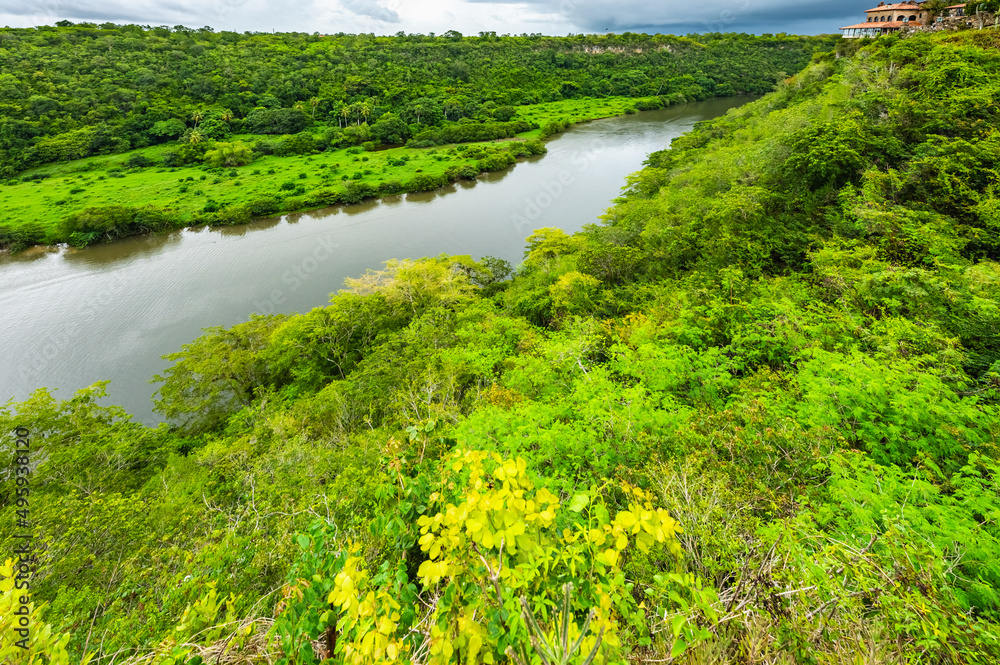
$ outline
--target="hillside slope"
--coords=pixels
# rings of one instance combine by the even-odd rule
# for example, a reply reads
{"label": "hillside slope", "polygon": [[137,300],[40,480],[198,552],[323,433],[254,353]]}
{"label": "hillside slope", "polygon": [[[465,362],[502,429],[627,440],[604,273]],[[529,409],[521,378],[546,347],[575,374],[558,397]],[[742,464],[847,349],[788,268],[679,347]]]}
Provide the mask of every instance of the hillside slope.
{"label": "hillside slope", "polygon": [[[28,428],[38,465],[30,477],[36,553],[35,599],[49,601],[41,618],[69,635],[69,649],[164,663],[228,660],[313,662],[332,649],[335,662],[528,662],[549,643],[604,662],[753,663],[993,663],[1000,657],[1000,263],[1000,77],[1000,39],[993,33],[968,33],[843,45],[758,101],[698,127],[634,175],[604,221],[574,236],[543,228],[529,238],[524,262],[512,277],[503,262],[447,256],[400,262],[350,281],[329,305],[295,317],[259,317],[227,330],[213,329],[175,354],[158,393],[158,408],[174,425],[147,430],[114,408],[99,406],[100,385],[61,403],[44,391],[0,411],[0,429]],[[13,552],[17,521],[13,465],[4,481],[0,542]]]}

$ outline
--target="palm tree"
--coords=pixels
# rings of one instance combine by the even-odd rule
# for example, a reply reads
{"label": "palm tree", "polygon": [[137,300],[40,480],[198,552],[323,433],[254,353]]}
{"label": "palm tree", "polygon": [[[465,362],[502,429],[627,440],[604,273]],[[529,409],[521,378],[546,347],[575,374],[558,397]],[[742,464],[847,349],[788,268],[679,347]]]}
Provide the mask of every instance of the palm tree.
{"label": "palm tree", "polygon": [[312,112],[311,117],[315,118],[315,113],[320,101],[319,97],[314,97],[309,100],[309,103],[312,108]]}
{"label": "palm tree", "polygon": [[420,123],[420,118],[421,114],[425,112],[425,108],[422,102],[418,100],[419,101],[414,102],[412,109],[416,116],[416,121],[419,126]]}
{"label": "palm tree", "polygon": [[366,123],[367,123],[369,114],[371,113],[372,108],[368,101],[360,103],[360,109],[359,109],[361,113],[364,117]]}
{"label": "palm tree", "polygon": [[199,109],[193,112],[191,117],[194,122],[196,127],[200,121],[204,118],[204,112]]}
{"label": "palm tree", "polygon": [[[345,126],[348,122],[348,118],[350,113],[350,107],[344,103],[341,107],[340,114],[343,118]],[[338,121],[339,124],[339,118]]]}
{"label": "palm tree", "polygon": [[297,110],[305,112],[304,111],[304,104],[302,101],[298,101],[293,104],[293,108]]}
{"label": "palm tree", "polygon": [[196,144],[202,142],[204,137],[202,133],[198,130],[193,130],[189,135],[188,139],[190,144]]}
{"label": "palm tree", "polygon": [[220,116],[223,121],[228,122],[232,121],[234,116],[232,111],[228,109],[224,109]]}

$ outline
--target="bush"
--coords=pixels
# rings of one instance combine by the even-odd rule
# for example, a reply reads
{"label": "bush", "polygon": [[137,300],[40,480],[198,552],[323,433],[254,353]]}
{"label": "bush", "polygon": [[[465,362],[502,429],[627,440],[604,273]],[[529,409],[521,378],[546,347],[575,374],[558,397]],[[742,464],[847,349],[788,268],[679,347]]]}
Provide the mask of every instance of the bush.
{"label": "bush", "polygon": [[522,144],[529,150],[532,155],[546,154],[547,149],[542,141],[538,139],[529,139]]}
{"label": "bush", "polygon": [[546,138],[562,132],[571,124],[565,119],[557,119],[549,122],[542,126],[541,133],[541,138]]}
{"label": "bush", "polygon": [[315,192],[307,199],[310,203],[310,207],[314,206],[330,206],[335,205],[341,201],[341,194],[335,191],[327,189],[323,189]]}
{"label": "bush", "polygon": [[17,253],[31,246],[45,242],[45,230],[39,225],[30,225],[16,226],[0,224],[0,249],[4,250],[8,250],[12,253]]}
{"label": "bush", "polygon": [[92,207],[71,215],[64,220],[61,226],[62,236],[69,238],[76,238],[77,242],[86,239],[85,245],[102,238],[109,241],[117,238],[160,231],[182,225],[181,221],[162,210],[148,206],[140,208],[117,205],[112,206]]}
{"label": "bush", "polygon": [[280,156],[310,154],[316,149],[317,145],[313,136],[307,132],[301,132],[297,134],[288,136],[283,136],[281,141],[274,149],[274,154]]}
{"label": "bush", "polygon": [[281,201],[278,197],[272,196],[263,196],[252,200],[246,203],[246,208],[251,215],[256,216],[266,216],[278,211],[281,207]]}
{"label": "bush", "polygon": [[139,152],[130,156],[125,162],[125,166],[130,169],[150,167],[156,165],[156,161]]}
{"label": "bush", "polygon": [[407,191],[430,191],[448,184],[449,180],[444,176],[437,176],[430,174],[422,173],[416,175],[407,182],[406,187]]}
{"label": "bush", "polygon": [[460,166],[453,166],[446,170],[445,175],[451,181],[462,179],[467,180],[474,180],[478,176],[479,172],[473,165],[462,165]]}
{"label": "bush", "polygon": [[516,158],[510,151],[502,151],[487,156],[477,162],[477,168],[483,172],[490,172],[503,170],[516,162]]}
{"label": "bush", "polygon": [[341,201],[350,204],[358,203],[368,198],[374,197],[376,193],[373,187],[367,183],[355,181],[348,181],[345,190],[341,196]]}
{"label": "bush", "polygon": [[220,224],[232,225],[248,223],[252,221],[255,215],[250,210],[251,203],[246,205],[225,207],[221,209],[216,213],[215,218],[216,222]]}
{"label": "bush", "polygon": [[655,110],[663,108],[664,104],[662,100],[656,97],[653,98],[641,99],[635,102],[635,109],[643,111],[650,110]]}
{"label": "bush", "polygon": [[405,191],[405,187],[403,183],[394,180],[382,183],[379,188],[380,195],[389,195],[401,193]]}

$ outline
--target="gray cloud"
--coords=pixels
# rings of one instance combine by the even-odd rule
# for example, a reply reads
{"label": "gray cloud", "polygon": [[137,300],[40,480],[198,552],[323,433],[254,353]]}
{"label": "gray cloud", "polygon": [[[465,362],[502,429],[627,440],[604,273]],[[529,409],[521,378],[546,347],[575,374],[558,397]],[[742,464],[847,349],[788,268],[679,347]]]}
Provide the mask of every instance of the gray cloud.
{"label": "gray cloud", "polygon": [[[532,31],[532,26],[547,34],[621,32],[626,31],[683,34],[694,32],[784,32],[796,34],[832,33],[841,26],[863,21],[864,10],[878,3],[873,0],[815,3],[787,0],[703,0],[696,4],[664,0],[519,0],[403,0],[325,0],[166,0],[0,0],[0,24],[27,26],[49,23],[61,19],[158,25],[212,26],[216,29],[371,32],[390,33],[385,24],[416,32],[460,27],[467,32],[479,30],[510,32]],[[455,23],[439,29],[441,21]]]}
{"label": "gray cloud", "polygon": [[342,5],[347,9],[352,12],[359,15],[369,17],[381,21],[391,23],[400,23],[400,18],[397,12],[381,5],[375,0],[340,0]]}
{"label": "gray cloud", "polygon": [[16,0],[0,0],[0,25],[5,21],[12,25],[27,26],[49,23],[62,19],[95,22],[134,23],[142,25],[185,25],[189,27],[210,26],[217,29],[258,30],[313,30],[314,18],[325,9],[323,0],[304,0],[290,5],[269,0],[107,0],[31,0],[27,2]]}
{"label": "gray cloud", "polygon": [[[846,2],[806,3],[787,0],[704,0],[698,4],[673,2],[650,2],[643,0],[522,0],[522,4],[539,13],[559,16],[583,32],[620,32],[627,31],[684,34],[690,32],[781,32],[798,33],[835,32],[840,26],[864,20],[864,10],[878,4],[870,0],[850,0]],[[475,4],[506,4],[510,0],[466,0]]]}

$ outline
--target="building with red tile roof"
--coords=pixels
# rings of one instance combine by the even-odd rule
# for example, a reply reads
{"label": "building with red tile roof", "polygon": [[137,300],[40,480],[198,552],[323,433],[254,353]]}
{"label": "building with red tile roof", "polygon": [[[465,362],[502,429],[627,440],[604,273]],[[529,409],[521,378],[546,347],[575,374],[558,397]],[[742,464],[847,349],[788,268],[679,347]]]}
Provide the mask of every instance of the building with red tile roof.
{"label": "building with red tile roof", "polygon": [[923,3],[915,0],[910,0],[905,2],[889,4],[881,1],[878,6],[866,11],[867,17],[866,22],[840,28],[843,38],[871,37],[894,33],[904,27],[914,23],[926,26],[930,21],[930,13],[921,8]]}

